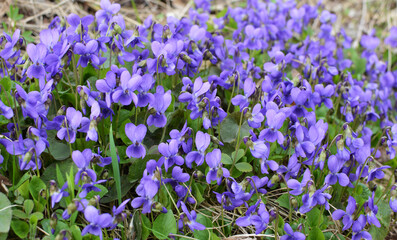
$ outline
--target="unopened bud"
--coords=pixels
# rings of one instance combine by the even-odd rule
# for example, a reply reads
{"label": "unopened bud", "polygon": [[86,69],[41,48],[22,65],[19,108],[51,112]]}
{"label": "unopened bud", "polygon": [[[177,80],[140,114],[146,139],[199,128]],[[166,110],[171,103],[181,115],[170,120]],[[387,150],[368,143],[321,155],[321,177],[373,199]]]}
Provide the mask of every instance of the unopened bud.
{"label": "unopened bud", "polygon": [[296,209],[298,208],[298,201],[293,197],[291,197],[290,202],[293,208]]}
{"label": "unopened bud", "polygon": [[223,146],[223,143],[217,138],[216,137],[211,135],[211,141],[215,144]]}
{"label": "unopened bud", "polygon": [[121,34],[122,32],[122,31],[121,27],[117,24],[114,25],[114,30],[117,34]]}
{"label": "unopened bud", "polygon": [[71,202],[67,207],[67,209],[68,215],[72,215],[77,209],[77,207],[75,203],[73,202]]}
{"label": "unopened bud", "polygon": [[189,64],[193,63],[192,62],[192,58],[191,58],[187,55],[183,53],[180,54],[182,60],[188,63]]}
{"label": "unopened bud", "polygon": [[276,174],[272,176],[270,180],[272,184],[275,184],[279,182],[280,181],[280,177]]}

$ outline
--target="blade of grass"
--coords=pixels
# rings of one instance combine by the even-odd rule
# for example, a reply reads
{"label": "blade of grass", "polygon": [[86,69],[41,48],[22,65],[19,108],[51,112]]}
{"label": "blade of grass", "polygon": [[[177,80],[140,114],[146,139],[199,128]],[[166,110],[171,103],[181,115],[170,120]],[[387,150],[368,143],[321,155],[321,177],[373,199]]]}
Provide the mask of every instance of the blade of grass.
{"label": "blade of grass", "polygon": [[113,172],[113,176],[115,180],[116,184],[117,195],[119,203],[120,205],[121,203],[121,186],[120,177],[119,164],[116,152],[116,149],[113,137],[112,125],[110,125],[110,131],[109,135],[110,141],[110,148],[112,163]]}

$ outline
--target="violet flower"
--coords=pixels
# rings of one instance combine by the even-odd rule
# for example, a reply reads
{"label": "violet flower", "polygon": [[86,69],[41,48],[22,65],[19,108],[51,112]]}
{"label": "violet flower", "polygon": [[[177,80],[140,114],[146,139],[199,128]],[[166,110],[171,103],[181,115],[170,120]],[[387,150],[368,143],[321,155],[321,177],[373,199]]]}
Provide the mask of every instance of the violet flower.
{"label": "violet flower", "polygon": [[152,114],[148,116],[147,123],[150,127],[151,126],[153,125],[159,128],[163,127],[167,124],[167,119],[164,113],[167,110],[171,103],[172,99],[171,95],[171,91],[164,92],[164,88],[162,86],[158,86],[156,89],[156,93],[155,93],[151,103],[149,104],[149,108],[151,108],[156,111]]}
{"label": "violet flower", "polygon": [[220,185],[222,178],[223,177],[228,178],[230,175],[228,169],[222,167],[221,158],[221,152],[219,149],[215,149],[211,152],[207,153],[206,157],[206,161],[210,169],[206,176],[206,180],[208,184],[211,184],[211,180],[212,181],[216,180],[218,185]]}
{"label": "violet flower", "polygon": [[193,209],[190,213],[188,210],[186,206],[182,201],[181,204],[180,202],[183,212],[184,213],[180,216],[179,225],[179,229],[182,229],[184,225],[187,225],[190,229],[191,231],[200,230],[204,230],[207,228],[202,224],[197,222],[196,219],[197,216],[195,211]]}
{"label": "violet flower", "polygon": [[290,225],[287,223],[285,223],[284,228],[286,235],[281,236],[280,239],[281,240],[305,240],[306,238],[304,234],[300,232],[294,232]]}
{"label": "violet flower", "polygon": [[354,221],[354,214],[356,210],[357,206],[356,200],[351,196],[349,196],[348,201],[348,203],[345,211],[339,209],[335,210],[332,214],[332,218],[335,220],[338,220],[342,218],[343,226],[342,230],[344,231],[350,228],[352,225]]}
{"label": "violet flower", "polygon": [[196,135],[195,142],[196,143],[197,151],[192,151],[187,154],[186,159],[186,163],[187,167],[191,168],[192,167],[192,163],[194,162],[199,166],[204,162],[205,152],[209,145],[211,140],[209,134],[198,131]]}
{"label": "violet flower", "polygon": [[84,177],[83,182],[91,182],[91,181],[95,182],[97,178],[97,176],[94,170],[87,168],[91,165],[90,164],[92,157],[92,153],[91,149],[86,149],[82,152],[81,152],[77,150],[72,152],[72,158],[74,162],[78,168],[79,169],[75,176],[75,184],[77,185],[79,181],[83,177]]}
{"label": "violet flower", "polygon": [[101,240],[103,239],[102,230],[102,228],[106,228],[111,226],[112,224],[112,216],[108,213],[100,214],[98,209],[92,206],[87,206],[84,211],[84,215],[85,219],[90,223],[81,231],[82,236],[86,235],[88,233],[95,235],[100,237]]}
{"label": "violet flower", "polygon": [[126,148],[126,153],[129,158],[133,157],[134,158],[144,158],[146,154],[146,150],[144,146],[143,147],[142,142],[146,134],[147,129],[145,125],[141,124],[137,126],[136,126],[132,123],[127,123],[125,126],[125,132],[128,138],[132,141],[132,145],[128,146],[127,150]]}
{"label": "violet flower", "polygon": [[29,43],[26,50],[32,63],[27,70],[26,75],[30,78],[35,78],[39,79],[40,87],[41,90],[44,86],[45,84],[45,80],[46,72],[44,66],[45,58],[47,54],[47,48],[44,44],[40,43],[36,45]]}
{"label": "violet flower", "polygon": [[162,156],[159,160],[159,164],[160,166],[164,164],[165,170],[167,171],[169,167],[173,166],[174,164],[181,165],[184,163],[184,159],[178,154],[178,148],[179,150],[178,141],[176,140],[172,140],[168,143],[160,143],[158,146],[158,150]]}

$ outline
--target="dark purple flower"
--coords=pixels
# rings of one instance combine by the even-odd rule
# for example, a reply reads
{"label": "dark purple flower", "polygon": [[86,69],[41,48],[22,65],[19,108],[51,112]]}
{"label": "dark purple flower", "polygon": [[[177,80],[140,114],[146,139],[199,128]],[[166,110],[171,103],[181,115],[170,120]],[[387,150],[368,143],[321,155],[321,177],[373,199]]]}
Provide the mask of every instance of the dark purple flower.
{"label": "dark purple flower", "polygon": [[116,227],[118,223],[123,222],[121,221],[126,220],[127,216],[127,215],[124,211],[126,204],[131,200],[129,199],[125,199],[116,209],[116,206],[113,206],[112,210],[113,220],[113,224],[112,228],[114,228]]}
{"label": "dark purple flower", "polygon": [[12,108],[7,106],[0,100],[0,115],[1,115],[8,119],[12,118],[14,115]]}
{"label": "dark purple flower", "polygon": [[86,149],[82,152],[81,152],[77,150],[72,152],[72,158],[74,162],[78,168],[79,169],[75,176],[75,184],[77,185],[80,179],[82,179],[84,183],[85,182],[95,182],[97,178],[96,174],[94,170],[88,168],[92,159],[92,153],[91,149]]}
{"label": "dark purple flower", "polygon": [[172,140],[168,143],[160,143],[158,146],[158,150],[162,155],[162,156],[159,160],[159,164],[160,166],[164,164],[165,170],[167,171],[169,167],[173,166],[174,164],[181,165],[184,163],[184,159],[180,156],[178,154],[179,147],[178,142],[177,140]]}
{"label": "dark purple flower", "polygon": [[112,3],[108,0],[101,0],[100,4],[101,8],[101,9],[96,12],[95,15],[98,24],[99,24],[103,22],[108,23],[113,15],[117,13],[120,9],[120,4],[116,3]]}
{"label": "dark purple flower", "polygon": [[77,63],[77,66],[81,65],[83,68],[87,67],[89,61],[91,61],[94,66],[100,65],[101,63],[100,58],[95,54],[97,54],[98,46],[98,42],[95,40],[90,40],[90,41],[86,43],[86,45],[84,45],[84,44],[79,42],[75,44],[74,49],[74,53],[80,55],[80,57]]}
{"label": "dark purple flower", "polygon": [[44,87],[45,83],[46,72],[44,66],[45,58],[47,54],[47,48],[44,44],[40,43],[36,45],[29,43],[26,50],[32,63],[27,70],[26,75],[30,78],[35,78],[39,79],[40,87],[41,90]]}
{"label": "dark purple flower", "polygon": [[[65,184],[61,187],[63,188],[59,189],[55,181],[51,180],[50,183],[51,204],[51,207],[54,208],[55,204],[56,203],[60,202],[63,197],[65,197],[69,196],[69,193],[64,190],[67,188],[68,188],[68,184],[66,181]],[[51,190],[52,188],[52,192]]]}
{"label": "dark purple flower", "polygon": [[83,230],[81,234],[83,236],[89,233],[100,237],[101,240],[103,239],[102,230],[102,228],[106,228],[111,226],[113,221],[111,220],[113,220],[112,216],[108,213],[100,214],[98,209],[92,206],[87,206],[84,211],[84,215],[85,219],[90,223]]}
{"label": "dark purple flower", "polygon": [[186,159],[186,165],[190,168],[192,167],[192,163],[196,161],[197,166],[199,166],[204,162],[205,152],[209,145],[211,140],[209,134],[198,131],[196,135],[195,142],[197,150],[198,151],[192,151],[187,154]]}
{"label": "dark purple flower", "polygon": [[354,221],[354,220],[353,216],[355,212],[357,207],[356,200],[351,196],[349,196],[348,201],[348,203],[345,211],[339,209],[335,210],[332,214],[332,218],[335,220],[339,220],[339,219],[343,218],[342,223],[343,221],[343,228],[342,230],[344,231],[350,228],[352,225]]}
{"label": "dark purple flower", "polygon": [[211,152],[207,153],[206,157],[206,161],[208,165],[210,168],[209,172],[207,174],[206,179],[209,184],[213,181],[216,180],[218,185],[220,185],[222,178],[223,177],[228,178],[230,175],[228,169],[222,167],[221,158],[221,152],[219,149],[215,149]]}
{"label": "dark purple flower", "polygon": [[[258,200],[255,204],[249,207],[248,208],[245,214],[245,216],[241,217],[239,217],[236,221],[236,225],[237,225],[241,227],[246,227],[252,224],[251,218],[252,218],[256,212],[257,209],[259,204],[260,204],[260,200]],[[245,201],[246,206],[248,206],[248,205]]]}
{"label": "dark purple flower", "polygon": [[269,222],[269,213],[266,208],[265,204],[261,203],[259,207],[258,214],[254,216],[251,217],[251,221],[254,226],[255,226],[256,230],[255,234],[259,234],[265,230],[268,226]]}
{"label": "dark purple flower", "polygon": [[132,123],[127,123],[125,126],[125,132],[128,138],[132,141],[132,145],[128,146],[127,150],[126,148],[126,153],[128,157],[139,158],[144,158],[146,154],[146,152],[145,148],[142,144],[142,142],[146,134],[147,129],[145,125],[143,124],[136,126]]}
{"label": "dark purple flower", "polygon": [[179,225],[179,229],[182,229],[184,225],[187,225],[192,231],[199,230],[205,230],[206,227],[202,224],[197,222],[196,219],[197,216],[195,211],[194,210],[190,212],[188,210],[185,204],[186,203],[180,202],[183,212],[184,213],[180,216]]}
{"label": "dark purple flower", "polygon": [[335,185],[338,181],[340,185],[344,187],[350,184],[348,183],[350,182],[348,176],[344,173],[339,173],[339,172],[342,168],[344,164],[345,163],[337,159],[338,158],[334,155],[331,155],[328,159],[328,167],[331,173],[327,175],[324,181],[326,183],[330,185]]}
{"label": "dark purple flower", "polygon": [[290,178],[291,177],[296,177],[300,169],[301,165],[298,160],[295,153],[289,158],[289,159],[287,167],[283,165],[281,165],[277,171],[279,173],[285,173],[284,177],[287,182]]}
{"label": "dark purple flower", "polygon": [[320,205],[325,206],[325,210],[329,210],[329,205],[328,201],[332,196],[324,191],[328,188],[328,185],[324,185],[321,189],[315,190],[313,194],[314,186],[315,185],[311,185],[309,188],[309,192],[305,194],[302,198],[302,202],[303,204],[300,209],[300,212],[305,213],[306,213],[312,210],[315,206]]}
{"label": "dark purple flower", "polygon": [[232,104],[236,106],[237,104],[240,108],[240,110],[241,112],[244,108],[249,106],[249,102],[248,100],[251,95],[254,94],[256,87],[255,82],[251,79],[253,78],[247,78],[244,82],[244,95],[238,95],[232,98]]}
{"label": "dark purple flower", "polygon": [[79,111],[71,107],[68,107],[66,111],[66,116],[62,116],[61,118],[61,122],[62,124],[60,129],[57,133],[57,137],[62,140],[64,139],[70,143],[74,143],[76,139],[77,128],[81,126],[80,125],[82,120],[82,113]]}
{"label": "dark purple flower", "polygon": [[364,203],[364,209],[366,214],[366,218],[368,223],[374,225],[379,228],[381,227],[381,225],[379,221],[376,216],[376,215],[378,212],[378,206],[374,204],[375,192],[372,192],[372,197],[371,195],[366,203]]}
{"label": "dark purple flower", "polygon": [[134,198],[131,202],[131,206],[134,208],[137,208],[143,205],[142,213],[150,213],[153,205],[154,204],[154,200],[153,199],[157,193],[159,189],[159,187],[154,181],[148,180],[150,181],[144,181],[137,187],[136,191],[139,197]]}
{"label": "dark purple flower", "polygon": [[171,91],[164,92],[164,88],[162,86],[158,86],[155,93],[151,103],[149,104],[149,108],[153,108],[155,110],[153,114],[149,115],[147,122],[148,125],[151,126],[153,125],[160,128],[165,126],[167,122],[167,119],[164,113],[168,108],[170,106],[172,99],[171,95]]}
{"label": "dark purple flower", "polygon": [[307,186],[307,184],[311,179],[311,174],[309,169],[306,169],[303,175],[301,182],[295,179],[289,179],[287,182],[288,188],[293,190],[290,190],[290,194],[295,195],[299,195],[303,192],[303,188]]}
{"label": "dark purple flower", "polygon": [[367,182],[369,182],[375,179],[382,179],[385,175],[383,171],[381,170],[391,168],[390,166],[383,166],[381,167],[372,169],[368,174],[368,177]]}
{"label": "dark purple flower", "polygon": [[290,225],[287,223],[285,223],[284,228],[286,235],[281,236],[280,240],[305,240],[306,238],[304,234],[300,232],[294,232]]}
{"label": "dark purple flower", "polygon": [[[20,32],[22,32],[18,29],[16,29],[11,38],[8,34],[4,34],[7,40],[7,42],[4,46],[4,47],[0,52],[0,57],[6,60],[7,60],[14,57],[14,56],[19,55],[20,50],[17,48],[16,47],[16,46],[20,39]],[[1,44],[1,39],[0,42]]]}
{"label": "dark purple flower", "polygon": [[277,113],[274,109],[269,109],[266,113],[266,120],[269,127],[261,131],[261,132],[259,136],[260,139],[264,139],[270,142],[274,142],[276,141],[276,139],[279,144],[283,144],[284,140],[284,138],[283,134],[279,131],[278,131],[282,126],[286,118],[285,114],[281,111]]}
{"label": "dark purple flower", "polygon": [[134,74],[132,77],[128,71],[123,71],[120,77],[120,86],[115,89],[113,93],[112,98],[115,103],[119,102],[123,105],[130,105],[133,99],[136,98],[136,94],[134,92],[138,87],[142,81],[142,77],[138,74]]}
{"label": "dark purple flower", "polygon": [[261,112],[261,108],[262,110],[261,103],[260,105],[259,103],[255,105],[249,115],[247,121],[250,127],[255,128],[259,128],[264,120],[264,117],[262,113]]}

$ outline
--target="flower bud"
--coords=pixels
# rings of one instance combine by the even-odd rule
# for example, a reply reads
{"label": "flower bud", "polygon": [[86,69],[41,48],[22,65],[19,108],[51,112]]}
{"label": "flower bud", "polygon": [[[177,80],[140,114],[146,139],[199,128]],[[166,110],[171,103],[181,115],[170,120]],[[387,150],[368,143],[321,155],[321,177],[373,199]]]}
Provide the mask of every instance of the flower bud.
{"label": "flower bud", "polygon": [[121,34],[122,32],[122,28],[117,24],[114,25],[114,30],[117,34]]}
{"label": "flower bud", "polygon": [[205,60],[209,60],[214,58],[213,54],[209,51],[207,51],[209,50],[205,51],[204,58]]}
{"label": "flower bud", "polygon": [[50,184],[49,190],[50,194],[51,197],[54,193],[58,192],[59,188],[57,186],[56,182],[54,180],[50,180],[49,184]]}
{"label": "flower bud", "polygon": [[215,144],[223,146],[223,144],[219,139],[212,135],[209,137],[211,137],[211,141]]}
{"label": "flower bud", "polygon": [[191,44],[191,48],[193,52],[199,49],[198,48],[198,47],[194,41],[191,41],[190,44]]}
{"label": "flower bud", "polygon": [[197,170],[195,174],[195,176],[199,179],[204,177],[204,174],[199,170]]}
{"label": "flower bud", "polygon": [[163,209],[163,205],[161,203],[157,202],[154,204],[154,209],[158,211],[162,211]]}
{"label": "flower bud", "polygon": [[298,200],[297,202],[296,198],[292,197],[290,199],[291,206],[295,209],[299,208],[298,207]]}
{"label": "flower bud", "polygon": [[272,176],[270,180],[271,182],[271,183],[275,184],[279,182],[280,181],[280,177],[276,174]]}
{"label": "flower bud", "polygon": [[191,58],[187,55],[183,53],[181,53],[180,56],[182,60],[189,64],[193,63],[192,62],[192,58]]}
{"label": "flower bud", "polygon": [[375,182],[371,181],[367,184],[369,185],[369,189],[373,192],[375,192],[377,188],[377,184]]}
{"label": "flower bud", "polygon": [[147,63],[147,62],[146,58],[145,60],[140,61],[138,65],[140,67],[145,67]]}
{"label": "flower bud", "polygon": [[74,201],[70,203],[67,207],[67,209],[68,215],[72,215],[77,209],[76,203]]}
{"label": "flower bud", "polygon": [[54,212],[51,216],[50,220],[50,224],[51,228],[55,231],[55,227],[56,229],[58,219],[56,213]]}
{"label": "flower bud", "polygon": [[61,230],[55,238],[55,240],[62,240],[71,239],[71,238],[70,234],[68,230]]}
{"label": "flower bud", "polygon": [[57,112],[56,116],[57,114],[57,116],[61,116],[65,114],[66,108],[66,106],[64,105],[62,106],[61,106]]}

